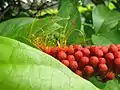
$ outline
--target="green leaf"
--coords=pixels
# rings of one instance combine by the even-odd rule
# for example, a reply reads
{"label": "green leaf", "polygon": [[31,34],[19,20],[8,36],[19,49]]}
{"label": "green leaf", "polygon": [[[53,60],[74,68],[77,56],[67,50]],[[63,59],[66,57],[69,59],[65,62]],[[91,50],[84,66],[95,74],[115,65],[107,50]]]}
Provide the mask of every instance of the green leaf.
{"label": "green leaf", "polygon": [[119,37],[120,39],[120,34],[119,27],[120,29],[119,25],[120,17],[120,13],[114,10],[112,10],[108,9],[105,5],[99,5],[93,10],[92,15],[93,13],[93,24],[95,29],[96,35],[92,37],[92,40],[93,44],[100,45],[108,45],[112,43],[117,44],[119,44],[120,42]]}
{"label": "green leaf", "polygon": [[107,83],[100,82],[102,81],[97,80],[97,77],[92,77],[88,79],[90,80],[89,81],[95,85],[97,87],[101,89],[105,88],[106,84]]}
{"label": "green leaf", "polygon": [[106,83],[106,87],[102,90],[120,90],[120,85],[119,80],[115,80],[117,79],[109,81]]}
{"label": "green leaf", "polygon": [[101,36],[105,37],[107,39],[113,43],[115,44],[119,44],[120,42],[120,31],[116,30],[118,31],[109,32],[100,34],[102,35]]}
{"label": "green leaf", "polygon": [[0,36],[0,90],[100,90],[88,81],[82,78],[75,74],[65,66],[58,61],[52,57],[36,49],[24,44],[12,39]]}
{"label": "green leaf", "polygon": [[93,44],[98,45],[108,45],[113,43],[108,39],[104,38],[106,37],[101,36],[97,35],[99,36],[95,35],[92,35],[92,40]]}
{"label": "green leaf", "polygon": [[93,15],[93,23],[95,30],[96,33],[101,33],[108,32],[118,24],[120,19],[120,13],[114,10],[111,10],[104,5],[98,5],[97,7],[96,5],[96,9],[95,7],[92,13]]}

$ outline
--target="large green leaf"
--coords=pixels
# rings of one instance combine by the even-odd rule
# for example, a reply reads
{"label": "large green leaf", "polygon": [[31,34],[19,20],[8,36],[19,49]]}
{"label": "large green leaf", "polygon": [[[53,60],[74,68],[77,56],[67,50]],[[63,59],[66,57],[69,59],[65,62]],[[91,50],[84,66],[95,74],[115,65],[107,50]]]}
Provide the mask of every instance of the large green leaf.
{"label": "large green leaf", "polygon": [[0,90],[100,90],[88,81],[80,77],[75,74],[70,70],[58,61],[52,57],[36,49],[24,44],[12,39],[0,36]]}
{"label": "large green leaf", "polygon": [[76,29],[79,30],[81,29],[81,18],[80,14],[78,10],[78,6],[77,3],[78,5],[78,0],[59,0],[61,1],[60,4],[60,9],[58,15],[59,16],[65,19],[63,19],[63,20],[58,23],[64,27],[65,28],[60,31],[63,31],[65,36],[67,38],[68,44],[70,42],[72,41],[70,41],[72,37],[76,36],[76,32],[77,34],[77,40],[75,39],[73,39],[74,42],[72,43],[79,43],[80,42],[80,38],[83,36],[79,36],[81,35],[76,31]]}
{"label": "large green leaf", "polygon": [[117,25],[120,19],[120,13],[114,10],[111,10],[104,5],[100,5],[96,6],[93,10],[92,15],[93,13],[93,23],[95,30],[96,33],[101,33],[108,32]]}
{"label": "large green leaf", "polygon": [[112,43],[116,44],[120,43],[119,37],[120,39],[120,34],[119,27],[120,29],[119,23],[120,17],[120,13],[114,10],[113,11],[108,9],[105,5],[98,5],[93,11],[93,23],[96,34],[96,35],[93,36],[92,39],[93,44],[102,45],[108,45]]}

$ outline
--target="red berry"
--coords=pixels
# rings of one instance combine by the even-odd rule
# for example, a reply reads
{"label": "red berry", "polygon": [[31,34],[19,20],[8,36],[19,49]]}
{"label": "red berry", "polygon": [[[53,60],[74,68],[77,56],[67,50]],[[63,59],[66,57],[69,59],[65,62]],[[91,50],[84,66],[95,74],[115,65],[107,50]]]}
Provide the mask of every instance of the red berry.
{"label": "red berry", "polygon": [[75,73],[80,76],[82,76],[82,71],[80,70],[76,70]]}
{"label": "red berry", "polygon": [[53,47],[55,48],[51,48],[50,55],[53,55],[51,56],[56,57],[58,52],[58,47]]}
{"label": "red berry", "polygon": [[120,51],[120,44],[118,44],[116,45],[119,51]]}
{"label": "red berry", "polygon": [[115,74],[113,72],[109,72],[106,74],[106,78],[109,80],[113,80],[115,78]]}
{"label": "red berry", "polygon": [[98,49],[95,50],[95,55],[98,57],[102,57],[103,55],[103,54],[102,50]]}
{"label": "red berry", "polygon": [[104,54],[106,54],[108,51],[108,47],[106,46],[102,46],[101,49]]}
{"label": "red berry", "polygon": [[69,61],[74,61],[75,59],[76,58],[72,55],[68,55],[67,58]]}
{"label": "red berry", "polygon": [[96,67],[98,65],[99,61],[99,59],[95,56],[91,56],[90,59],[90,64],[94,67]]}
{"label": "red berry", "polygon": [[65,66],[69,67],[69,61],[67,60],[63,60],[61,61]]}
{"label": "red berry", "polygon": [[119,66],[120,64],[120,58],[116,58],[114,61],[115,65]]}
{"label": "red berry", "polygon": [[108,69],[107,65],[105,64],[99,64],[99,70],[102,72],[106,72]]}
{"label": "red berry", "polygon": [[40,43],[35,43],[37,46],[38,47],[44,52],[45,51],[45,47],[39,44]]}
{"label": "red berry", "polygon": [[76,61],[79,61],[82,56],[83,58],[83,53],[81,51],[77,51],[76,53],[75,51],[75,57]]}
{"label": "red berry", "polygon": [[44,52],[48,54],[50,54],[51,50],[51,48],[49,47],[45,47],[45,51]]}
{"label": "red berry", "polygon": [[68,48],[66,45],[64,48],[64,52],[67,52]]}
{"label": "red berry", "polygon": [[99,64],[106,64],[106,62],[105,58],[99,58]]}
{"label": "red berry", "polygon": [[69,46],[71,47],[68,47],[67,52],[68,55],[70,55],[74,54],[74,50],[73,46]]}
{"label": "red berry", "polygon": [[89,56],[90,54],[90,53],[89,49],[85,48],[84,49],[83,47],[82,52],[84,56]]}
{"label": "red berry", "polygon": [[84,56],[83,58],[82,56],[79,62],[84,65],[90,64],[89,63],[89,58]]}
{"label": "red berry", "polygon": [[91,46],[90,49],[90,51],[94,53],[96,49],[97,50],[100,49],[96,46]]}
{"label": "red berry", "polygon": [[120,58],[120,51],[116,52],[114,54],[115,58]]}
{"label": "red berry", "polygon": [[113,69],[114,57],[113,53],[107,53],[105,56],[107,62],[107,66],[108,65],[110,69]]}
{"label": "red berry", "polygon": [[86,65],[88,66],[85,66],[84,70],[87,75],[90,75],[94,73],[94,70],[92,66]]}
{"label": "red berry", "polygon": [[67,57],[66,53],[64,51],[60,51],[57,55],[57,58],[60,60],[65,60]]}
{"label": "red berry", "polygon": [[106,59],[109,60],[113,60],[114,58],[114,57],[113,53],[107,53],[105,56]]}
{"label": "red berry", "polygon": [[79,51],[82,50],[82,46],[80,45],[74,45],[73,47],[75,51]]}
{"label": "red berry", "polygon": [[74,71],[76,71],[78,67],[78,63],[75,61],[70,61],[70,63],[69,67]]}
{"label": "red berry", "polygon": [[115,52],[119,51],[118,50],[117,46],[113,44],[111,44],[109,48],[109,51],[114,53]]}
{"label": "red berry", "polygon": [[64,47],[60,47],[59,49],[58,47],[58,52],[62,51],[66,52]]}

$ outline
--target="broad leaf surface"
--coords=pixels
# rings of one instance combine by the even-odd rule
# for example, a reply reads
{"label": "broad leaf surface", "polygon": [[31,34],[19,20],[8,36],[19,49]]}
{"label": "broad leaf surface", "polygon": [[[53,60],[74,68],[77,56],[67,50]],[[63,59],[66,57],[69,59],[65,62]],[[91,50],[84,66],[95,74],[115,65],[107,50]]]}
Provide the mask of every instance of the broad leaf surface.
{"label": "broad leaf surface", "polygon": [[109,10],[106,6],[102,5],[98,5],[93,11],[93,23],[96,34],[96,35],[93,36],[92,39],[93,44],[100,45],[108,45],[112,43],[117,44],[119,44],[120,42],[120,33],[119,29],[120,27],[119,23],[120,19],[120,13],[114,10]]}
{"label": "broad leaf surface", "polygon": [[12,39],[0,36],[0,90],[100,90],[93,85],[93,84],[86,80],[80,77],[75,74],[62,64],[58,61],[52,57],[40,51],[29,46]]}

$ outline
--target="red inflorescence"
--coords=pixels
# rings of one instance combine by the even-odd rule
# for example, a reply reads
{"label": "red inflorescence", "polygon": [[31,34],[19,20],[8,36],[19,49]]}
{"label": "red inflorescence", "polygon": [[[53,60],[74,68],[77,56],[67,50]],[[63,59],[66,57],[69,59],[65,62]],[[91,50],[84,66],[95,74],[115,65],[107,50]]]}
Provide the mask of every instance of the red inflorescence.
{"label": "red inflorescence", "polygon": [[99,58],[99,64],[106,64],[106,62],[105,58]]}
{"label": "red inflorescence", "polygon": [[75,59],[74,55],[68,55],[67,58],[69,61],[74,61]]}
{"label": "red inflorescence", "polygon": [[78,63],[75,61],[70,61],[70,65],[69,66],[71,70],[76,71],[78,67]]}
{"label": "red inflorescence", "polygon": [[90,64],[89,63],[89,58],[85,56],[81,57],[81,58],[79,62],[84,65]]}
{"label": "red inflorescence", "polygon": [[89,57],[90,53],[90,50],[86,48],[83,48],[82,51],[83,55]]}
{"label": "red inflorescence", "polygon": [[80,76],[82,76],[82,71],[80,70],[76,70],[75,73]]}
{"label": "red inflorescence", "polygon": [[63,51],[59,51],[61,52],[58,52],[57,57],[59,60],[65,60],[67,58],[67,54]]}
{"label": "red inflorescence", "polygon": [[107,65],[105,64],[99,64],[99,70],[102,72],[106,72],[108,69]]}
{"label": "red inflorescence", "polygon": [[113,80],[115,76],[116,75],[112,72],[108,72],[106,75],[106,78],[109,80]]}
{"label": "red inflorescence", "polygon": [[63,60],[61,61],[65,66],[69,67],[70,64],[68,60]]}
{"label": "red inflorescence", "polygon": [[89,76],[92,75],[94,72],[94,70],[92,66],[87,65],[86,67],[85,65],[84,72],[87,73],[85,74]]}
{"label": "red inflorescence", "polygon": [[83,47],[80,45],[73,45],[62,47],[48,47],[42,46],[37,44],[38,47],[46,53],[54,57],[60,61],[63,64],[67,67],[69,68],[78,75],[86,79],[88,79],[88,77],[90,77],[94,75],[96,75],[100,76],[102,81],[114,80],[112,79],[114,79],[116,75],[120,74],[120,44],[116,45],[115,44],[111,44],[108,48],[108,46],[94,46],[96,45]]}
{"label": "red inflorescence", "polygon": [[90,59],[90,64],[94,67],[96,67],[98,65],[99,61],[99,59],[95,56],[91,56]]}
{"label": "red inflorescence", "polygon": [[81,51],[77,51],[76,53],[75,51],[75,56],[74,54],[76,61],[80,61],[81,57],[83,57],[83,53]]}

